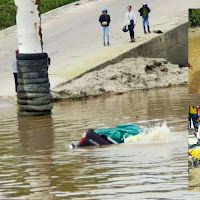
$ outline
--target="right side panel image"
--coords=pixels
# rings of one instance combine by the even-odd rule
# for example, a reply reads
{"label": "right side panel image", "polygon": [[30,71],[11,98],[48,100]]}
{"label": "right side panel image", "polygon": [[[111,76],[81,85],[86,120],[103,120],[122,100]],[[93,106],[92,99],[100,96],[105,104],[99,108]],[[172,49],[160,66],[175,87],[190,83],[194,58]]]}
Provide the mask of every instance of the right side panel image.
{"label": "right side panel image", "polygon": [[200,106],[189,106],[188,128],[189,129],[188,140],[188,160],[189,170],[188,168],[189,174],[189,184],[188,189],[192,191],[199,191],[200,189],[200,161],[199,163],[200,159]]}
{"label": "right side panel image", "polygon": [[189,94],[200,94],[200,9],[189,9],[189,23],[188,44],[189,52],[188,50],[189,70],[189,84],[188,91],[189,89]]}

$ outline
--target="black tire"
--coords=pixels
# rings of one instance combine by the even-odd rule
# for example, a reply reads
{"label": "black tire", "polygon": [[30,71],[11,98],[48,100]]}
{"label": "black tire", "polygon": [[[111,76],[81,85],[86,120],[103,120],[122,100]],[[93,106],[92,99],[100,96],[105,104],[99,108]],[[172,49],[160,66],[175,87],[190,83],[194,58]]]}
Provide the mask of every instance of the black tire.
{"label": "black tire", "polygon": [[43,88],[41,87],[45,88],[49,88],[49,83],[45,83],[43,84],[33,84],[23,85],[19,85],[19,88],[24,88],[22,89],[28,88],[32,88],[33,87],[37,89],[38,88]]}
{"label": "black tire", "polygon": [[47,78],[38,78],[36,79],[18,79],[18,83],[21,85],[32,84],[40,84],[49,83],[49,79]]}
{"label": "black tire", "polygon": [[50,96],[49,92],[47,93],[20,93],[18,92],[17,96],[19,100],[25,100],[29,99],[42,98],[46,97],[46,98]]}
{"label": "black tire", "polygon": [[18,72],[26,73],[35,72],[47,72],[48,70],[48,66],[37,66],[33,67],[29,66],[31,67],[18,67]]}
{"label": "black tire", "polygon": [[49,83],[45,83],[47,84],[35,84],[23,85],[19,85],[17,89],[18,92],[24,92],[33,93],[31,92],[36,93],[46,93],[50,92],[49,85]]}
{"label": "black tire", "polygon": [[50,112],[31,112],[19,111],[18,114],[20,116],[38,116],[49,115],[52,113]]}
{"label": "black tire", "polygon": [[48,73],[46,72],[32,72],[30,73],[18,73],[18,78],[21,79],[31,79],[44,78],[48,78]]}
{"label": "black tire", "polygon": [[18,53],[16,57],[18,61],[19,60],[36,60],[47,59],[48,55],[47,53],[40,53],[28,54]]}
{"label": "black tire", "polygon": [[27,111],[30,112],[28,111],[33,112],[43,112],[47,111],[48,112],[52,110],[53,106],[50,104],[48,105],[35,106],[31,105],[19,105],[20,110],[23,111]]}
{"label": "black tire", "polygon": [[44,66],[48,66],[47,59],[42,59],[44,60],[17,60],[17,63],[18,67],[35,67]]}
{"label": "black tire", "polygon": [[47,100],[51,101],[52,99],[52,97],[50,93],[49,95],[47,95],[44,97],[35,98],[34,100],[37,101],[47,101]]}
{"label": "black tire", "polygon": [[34,105],[38,106],[43,105],[49,105],[51,103],[50,100],[43,101],[39,101],[34,99],[32,100],[18,100],[18,104],[21,105]]}

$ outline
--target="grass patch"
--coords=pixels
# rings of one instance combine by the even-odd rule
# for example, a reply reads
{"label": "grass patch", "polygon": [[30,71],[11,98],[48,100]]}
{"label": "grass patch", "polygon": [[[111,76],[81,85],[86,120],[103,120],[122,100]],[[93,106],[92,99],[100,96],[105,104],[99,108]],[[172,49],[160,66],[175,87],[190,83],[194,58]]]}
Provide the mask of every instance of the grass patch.
{"label": "grass patch", "polygon": [[195,27],[200,26],[200,9],[189,9],[189,26],[191,27]]}
{"label": "grass patch", "polygon": [[[0,29],[4,29],[8,27],[12,26],[16,24],[16,11],[15,7],[14,0],[0,0]],[[44,13],[59,7],[75,2],[80,0],[40,0],[40,7],[41,13]]]}

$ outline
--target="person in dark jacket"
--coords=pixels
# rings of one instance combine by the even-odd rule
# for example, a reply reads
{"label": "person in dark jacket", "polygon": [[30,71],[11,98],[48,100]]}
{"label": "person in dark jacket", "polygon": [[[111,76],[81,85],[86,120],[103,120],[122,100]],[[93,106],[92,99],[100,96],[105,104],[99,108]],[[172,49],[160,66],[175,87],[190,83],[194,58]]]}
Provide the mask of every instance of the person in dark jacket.
{"label": "person in dark jacket", "polygon": [[148,31],[150,33],[151,33],[149,23],[149,14],[151,11],[152,10],[148,7],[148,3],[146,2],[144,2],[143,5],[144,6],[137,11],[141,14],[139,15],[142,16],[143,23],[144,33],[147,34],[145,25],[147,25]]}
{"label": "person in dark jacket", "polygon": [[107,8],[103,8],[102,10],[102,14],[99,19],[99,21],[101,25],[102,29],[103,41],[103,45],[106,46],[106,37],[107,39],[107,43],[108,47],[110,45],[109,36],[109,26],[111,21],[110,17],[111,16],[106,13],[108,12]]}

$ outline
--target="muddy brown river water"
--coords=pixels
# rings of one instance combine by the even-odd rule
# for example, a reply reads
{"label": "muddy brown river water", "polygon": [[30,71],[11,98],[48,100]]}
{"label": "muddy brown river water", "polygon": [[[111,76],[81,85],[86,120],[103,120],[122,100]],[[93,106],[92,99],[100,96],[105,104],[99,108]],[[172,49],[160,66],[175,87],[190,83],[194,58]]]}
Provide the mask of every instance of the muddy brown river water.
{"label": "muddy brown river water", "polygon": [[[200,35],[200,32],[199,30],[194,30],[197,32],[195,37],[190,37],[189,40],[189,63],[193,66],[193,70],[190,70],[189,73],[189,93],[194,94],[200,94],[200,78],[199,80],[200,74],[200,54],[199,56],[200,48],[200,37],[197,35]],[[197,34],[198,32],[199,34]]]}
{"label": "muddy brown river water", "polygon": [[[199,199],[198,194],[192,194],[187,191],[188,178],[187,161],[187,118],[188,110],[186,109],[189,105],[198,104],[199,96],[195,96],[187,95],[187,87],[172,88],[133,92],[126,94],[100,98],[76,101],[66,101],[55,103],[52,116],[39,117],[35,118],[26,118],[17,116],[17,108],[15,104],[0,100],[0,134],[1,138],[0,147],[0,199],[40,199],[44,200],[49,199],[79,199],[90,200],[117,199],[121,200],[144,199],[191,199],[191,194],[194,199]],[[96,128],[108,126],[114,126],[121,123],[132,122],[138,123],[141,127],[149,127],[165,120],[171,131],[169,141],[149,140],[149,143],[126,144],[109,146],[98,148],[92,148],[69,150],[68,145],[73,140],[78,140],[86,129],[91,128]]]}

